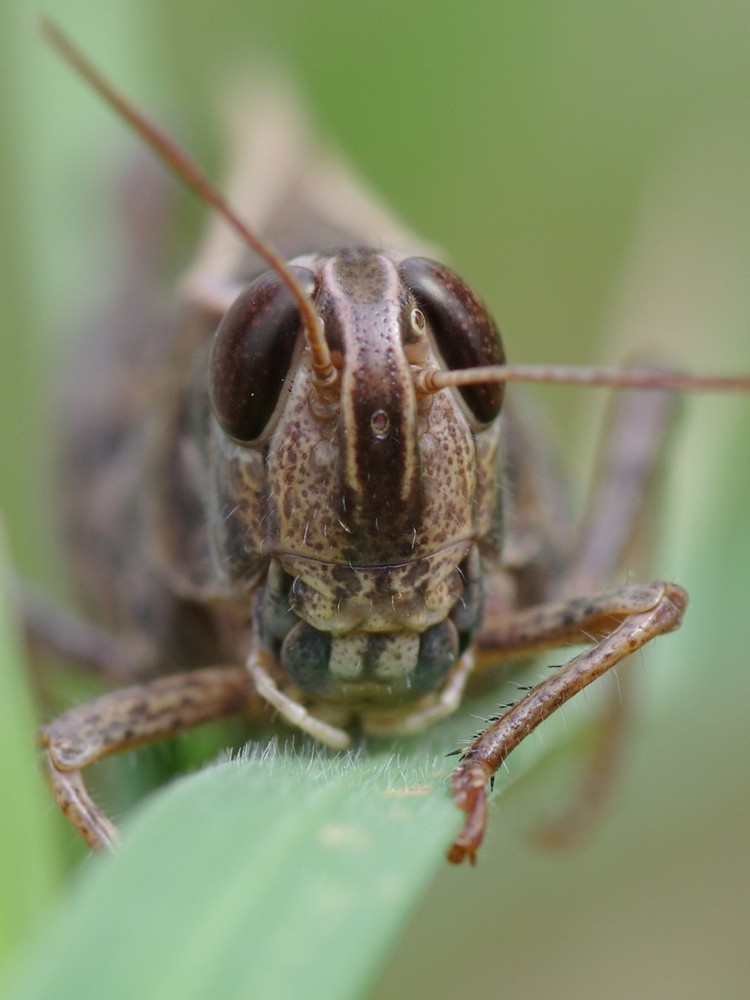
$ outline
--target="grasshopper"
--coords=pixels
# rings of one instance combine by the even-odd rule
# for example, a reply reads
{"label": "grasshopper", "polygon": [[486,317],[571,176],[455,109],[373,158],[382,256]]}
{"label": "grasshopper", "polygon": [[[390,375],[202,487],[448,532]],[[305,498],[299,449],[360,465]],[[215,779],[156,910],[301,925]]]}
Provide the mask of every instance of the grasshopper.
{"label": "grasshopper", "polygon": [[[216,212],[217,218],[182,288],[182,305],[161,329],[145,324],[135,301],[83,356],[95,390],[71,401],[65,464],[69,471],[68,535],[75,547],[83,589],[107,630],[27,614],[30,632],[127,685],[70,710],[40,730],[56,803],[94,850],[114,845],[117,831],[88,795],[81,772],[104,756],[168,737],[212,719],[271,711],[331,748],[346,748],[354,726],[366,733],[413,733],[457,710],[470,677],[484,667],[569,643],[589,647],[530,689],[464,747],[451,784],[466,824],[447,854],[451,862],[474,861],[487,825],[487,787],[510,752],[564,702],[657,636],[680,627],[688,596],[676,583],[660,581],[605,589],[628,555],[669,420],[673,390],[750,390],[750,378],[696,378],[662,370],[507,365],[496,323],[471,288],[390,217],[331,156],[310,156],[290,106],[277,96],[258,108],[231,200],[253,224],[247,226],[187,156],[124,100],[52,24],[44,22],[47,38]],[[503,389],[512,380],[610,385],[626,389],[615,412],[592,514],[578,530],[560,500],[559,480],[529,413]],[[267,132],[279,157],[247,171]]]}

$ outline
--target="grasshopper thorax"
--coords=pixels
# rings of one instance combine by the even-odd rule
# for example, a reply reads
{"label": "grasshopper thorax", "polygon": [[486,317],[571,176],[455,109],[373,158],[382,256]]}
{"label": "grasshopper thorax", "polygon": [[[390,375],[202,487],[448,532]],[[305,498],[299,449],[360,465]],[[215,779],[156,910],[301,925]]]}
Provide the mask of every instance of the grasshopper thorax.
{"label": "grasshopper thorax", "polygon": [[238,297],[218,327],[211,362],[211,395],[215,417],[217,499],[223,512],[215,538],[219,564],[237,578],[256,581],[265,574],[261,627],[265,640],[287,677],[306,693],[350,702],[417,697],[438,686],[478,627],[480,612],[478,545],[488,539],[496,522],[497,425],[503,386],[472,386],[427,394],[419,391],[416,374],[438,368],[464,368],[503,363],[502,347],[494,323],[484,306],[454,273],[430,260],[363,248],[350,248],[294,259],[291,270],[314,302],[338,378],[324,393],[319,390],[299,313],[284,278],[268,272]]}

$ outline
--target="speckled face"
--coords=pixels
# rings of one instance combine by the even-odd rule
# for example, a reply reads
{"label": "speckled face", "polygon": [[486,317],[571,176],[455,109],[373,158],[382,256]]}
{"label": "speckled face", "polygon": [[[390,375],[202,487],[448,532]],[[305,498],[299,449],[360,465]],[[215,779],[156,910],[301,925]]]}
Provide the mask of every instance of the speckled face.
{"label": "speckled face", "polygon": [[[487,540],[496,524],[497,420],[501,396],[460,398],[453,390],[419,396],[415,390],[414,372],[458,359],[457,368],[503,361],[495,325],[473,294],[450,272],[432,262],[364,248],[295,260],[296,269],[311,290],[340,376],[336,398],[324,401],[316,394],[304,341],[298,329],[269,355],[267,333],[260,336],[263,375],[256,391],[267,411],[260,422],[254,401],[247,408],[249,418],[234,424],[221,412],[222,386],[213,388],[216,415],[233,438],[243,438],[242,427],[253,428],[250,441],[231,441],[217,429],[217,480],[220,509],[232,512],[215,537],[218,561],[236,580],[262,557],[270,562],[262,609],[262,634],[284,673],[298,688],[316,697],[355,704],[404,702],[437,688],[477,628],[481,609],[477,545]],[[265,285],[259,298],[266,315],[290,324],[284,306]],[[220,360],[230,352],[220,346],[229,335],[233,352],[240,336],[235,322],[228,334],[220,328],[214,353]],[[237,309],[246,324],[252,308]],[[282,371],[273,371],[270,357],[277,357]],[[251,336],[262,323],[250,318]],[[451,342],[462,337],[460,351]]]}

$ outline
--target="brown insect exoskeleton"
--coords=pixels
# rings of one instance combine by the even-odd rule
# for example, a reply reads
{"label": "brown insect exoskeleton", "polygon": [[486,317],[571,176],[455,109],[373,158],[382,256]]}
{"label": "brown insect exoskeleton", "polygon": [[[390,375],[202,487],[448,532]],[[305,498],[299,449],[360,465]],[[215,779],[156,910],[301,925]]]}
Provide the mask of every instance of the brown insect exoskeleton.
{"label": "brown insect exoskeleton", "polygon": [[[671,406],[670,390],[750,390],[750,378],[692,378],[663,371],[542,368],[507,365],[494,321],[472,290],[381,211],[331,158],[288,155],[266,167],[266,186],[240,172],[233,201],[284,255],[280,257],[235,215],[189,160],[109,88],[51,24],[44,25],[48,38],[220,216],[184,285],[182,305],[163,330],[142,327],[138,308],[121,310],[114,330],[100,329],[106,351],[86,351],[93,390],[71,402],[67,459],[71,479],[68,519],[85,590],[112,633],[78,625],[68,632],[29,611],[30,632],[129,685],[65,713],[40,731],[57,804],[94,849],[113,845],[117,831],[87,795],[81,771],[106,755],[165,738],[214,718],[270,710],[331,748],[346,748],[353,725],[372,733],[412,733],[455,711],[473,670],[568,643],[589,645],[495,719],[463,749],[451,783],[466,824],[447,854],[451,861],[474,860],[486,826],[486,787],[505,758],[537,725],[578,692],[652,639],[679,626],[688,599],[681,586],[663,581],[602,589],[623,565],[645,500]],[[559,499],[558,480],[525,411],[502,392],[508,380],[628,386],[614,415],[597,493],[587,519],[577,532]],[[285,106],[268,104],[252,126],[252,141],[270,120],[277,135],[297,142]]]}

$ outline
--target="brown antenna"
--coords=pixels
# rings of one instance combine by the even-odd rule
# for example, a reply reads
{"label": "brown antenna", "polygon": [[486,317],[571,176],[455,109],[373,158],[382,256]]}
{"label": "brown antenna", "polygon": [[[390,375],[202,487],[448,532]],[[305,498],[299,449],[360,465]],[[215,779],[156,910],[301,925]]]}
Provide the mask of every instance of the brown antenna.
{"label": "brown antenna", "polygon": [[327,389],[336,382],[338,375],[332,363],[321,320],[312,301],[282,258],[271,246],[244,224],[211,181],[188,154],[114,88],[49,17],[42,15],[40,24],[42,36],[57,52],[118,114],[147,144],[173,173],[205,203],[213,207],[234,231],[281,276],[294,298],[302,316],[316,385]]}
{"label": "brown antenna", "polygon": [[711,392],[716,391],[750,392],[750,376],[698,376],[656,368],[617,368],[559,365],[528,365],[518,364],[482,367],[445,371],[438,369],[428,370],[417,376],[418,390],[427,394],[437,392],[444,388],[507,382],[511,381],[607,387]]}

